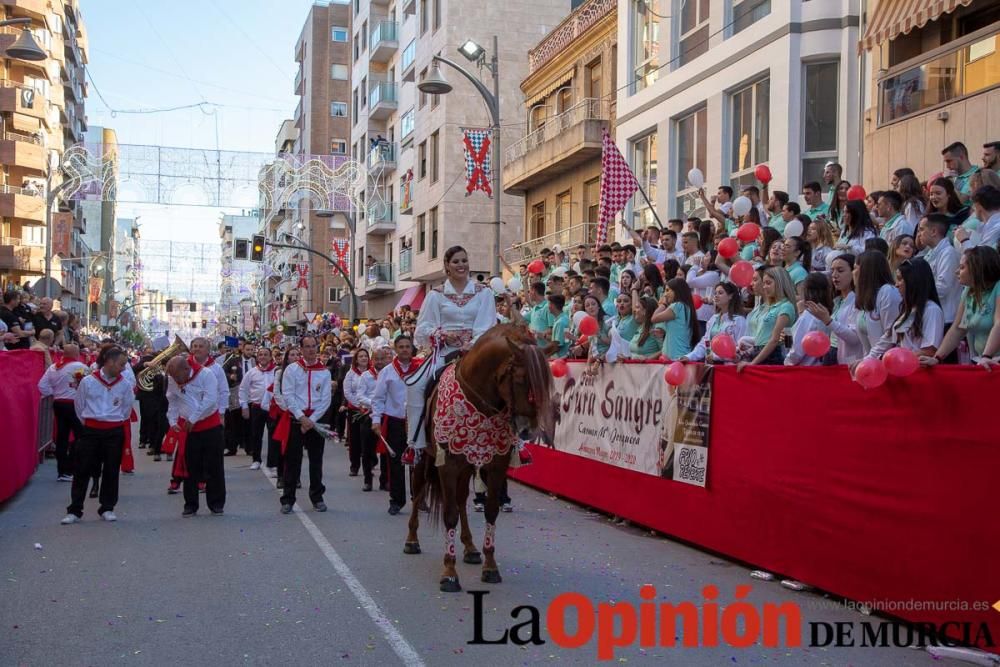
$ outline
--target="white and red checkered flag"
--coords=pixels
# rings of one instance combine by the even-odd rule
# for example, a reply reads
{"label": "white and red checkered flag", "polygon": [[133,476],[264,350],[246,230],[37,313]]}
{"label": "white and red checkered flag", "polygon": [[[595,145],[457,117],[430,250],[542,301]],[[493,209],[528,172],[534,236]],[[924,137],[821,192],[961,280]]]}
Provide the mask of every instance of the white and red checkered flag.
{"label": "white and red checkered flag", "polygon": [[[331,247],[335,261],[342,275],[349,275],[350,245],[349,239],[333,239]],[[332,269],[333,275],[337,275],[338,271],[336,267]]]}
{"label": "white and red checkered flag", "polygon": [[600,189],[600,205],[596,241],[598,245],[606,244],[608,229],[614,218],[625,206],[638,189],[638,183],[632,171],[605,128],[603,136],[602,151],[602,167]]}
{"label": "white and red checkered flag", "polygon": [[309,286],[307,276],[309,268],[309,264],[303,263],[297,265],[298,281],[295,289],[308,289]]}
{"label": "white and red checkered flag", "polygon": [[478,190],[484,191],[489,197],[493,196],[490,182],[492,177],[491,142],[489,129],[463,129],[463,141],[467,176],[466,197]]}

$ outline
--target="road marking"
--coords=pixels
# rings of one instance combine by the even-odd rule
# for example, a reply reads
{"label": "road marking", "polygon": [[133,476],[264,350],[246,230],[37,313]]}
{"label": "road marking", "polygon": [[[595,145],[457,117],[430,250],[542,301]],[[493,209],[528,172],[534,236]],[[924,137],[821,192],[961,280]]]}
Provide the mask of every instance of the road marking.
{"label": "road marking", "polygon": [[[329,562],[351,591],[363,609],[382,632],[386,640],[405,665],[412,667],[424,667],[425,664],[411,644],[403,637],[339,554],[315,524],[296,503],[294,512]],[[262,467],[261,472],[276,489],[276,481],[266,474],[266,468]]]}

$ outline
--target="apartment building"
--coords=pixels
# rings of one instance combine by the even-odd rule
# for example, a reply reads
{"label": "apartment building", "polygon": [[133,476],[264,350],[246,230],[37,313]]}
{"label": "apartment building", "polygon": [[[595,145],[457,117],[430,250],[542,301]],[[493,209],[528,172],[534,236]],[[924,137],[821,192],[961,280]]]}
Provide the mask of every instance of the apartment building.
{"label": "apartment building", "polygon": [[[367,206],[357,215],[354,279],[363,295],[367,317],[378,317],[402,304],[418,301],[423,290],[441,283],[444,277],[443,252],[456,243],[468,249],[474,274],[490,275],[494,255],[493,201],[481,191],[466,195],[462,128],[488,128],[492,121],[477,90],[456,71],[442,65],[440,72],[454,84],[450,94],[437,96],[420,93],[416,84],[428,73],[434,54],[454,60],[491,86],[489,71],[462,57],[456,49],[470,39],[491,50],[494,34],[498,37],[502,124],[512,126],[502,134],[502,143],[520,137],[517,125],[523,117],[521,96],[514,86],[529,73],[524,54],[570,13],[571,0],[513,0],[501,3],[484,0],[353,0],[352,91],[350,98],[352,158],[365,164],[370,174],[363,195]],[[520,195],[493,193],[501,198],[502,248],[522,239],[523,203]]]}
{"label": "apartment building", "polygon": [[[3,285],[33,283],[44,276],[45,254],[45,184],[50,165],[57,165],[65,148],[81,141],[87,128],[84,108],[87,89],[83,67],[87,61],[87,36],[77,0],[58,2],[51,0],[3,0],[0,4],[3,19],[26,18],[31,20],[30,29],[35,40],[48,56],[45,60],[35,61],[6,57],[0,62],[0,264],[0,279]],[[88,251],[83,239],[85,228],[84,216],[74,202],[54,210],[53,227],[60,235],[53,235],[53,276],[63,284],[60,306],[82,312],[87,282],[81,271],[82,261],[59,261],[83,259]],[[0,51],[4,51],[14,43],[21,31],[21,26],[0,27]],[[57,168],[52,184],[61,181]]]}
{"label": "apartment building", "polygon": [[557,246],[569,251],[581,243],[591,244],[595,241],[599,207],[602,141],[605,130],[614,131],[618,13],[616,0],[586,0],[528,53],[529,75],[522,81],[524,130],[521,137],[505,148],[503,159],[503,184],[506,192],[524,194],[524,237],[504,252],[505,261],[515,267],[539,257],[542,249]]}
{"label": "apartment building", "polygon": [[220,295],[217,307],[219,314],[223,321],[232,323],[241,330],[253,330],[255,318],[259,313],[262,291],[260,280],[263,270],[262,265],[251,261],[252,237],[259,232],[260,221],[256,211],[244,211],[239,215],[222,215],[219,224],[220,248]]}
{"label": "apartment building", "polygon": [[[836,161],[845,166],[844,177],[854,182],[859,178],[861,83],[858,55],[860,0],[638,0],[618,5],[618,36],[619,42],[616,140],[665,225],[667,218],[700,212],[700,202],[685,175],[697,166],[705,175],[707,188],[754,184],[754,166],[767,162],[774,177],[771,187],[797,196],[803,183],[820,178],[825,162]],[[652,209],[636,194],[627,214],[634,226],[653,223]]]}
{"label": "apartment building", "polygon": [[904,166],[912,168],[921,180],[943,169],[941,150],[955,140],[967,144],[973,164],[978,164],[983,143],[1000,140],[1000,5],[989,0],[950,0],[943,2],[917,0],[866,0],[866,25],[862,46],[865,50],[866,98],[864,117],[864,186],[876,190],[888,184],[894,170]]}

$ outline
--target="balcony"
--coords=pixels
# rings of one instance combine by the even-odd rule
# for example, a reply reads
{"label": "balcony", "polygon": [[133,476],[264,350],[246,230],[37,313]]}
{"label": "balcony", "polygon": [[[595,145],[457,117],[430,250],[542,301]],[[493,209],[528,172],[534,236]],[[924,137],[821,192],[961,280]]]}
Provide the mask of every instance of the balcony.
{"label": "balcony", "polygon": [[533,131],[507,148],[504,157],[503,175],[504,190],[508,193],[523,193],[601,155],[603,132],[609,125],[611,100],[587,98],[561,114],[547,120],[543,126]]}
{"label": "balcony", "polygon": [[0,0],[0,6],[6,6],[12,8],[8,16],[13,17],[28,16],[46,22],[49,12],[49,0]]}
{"label": "balcony", "polygon": [[49,104],[38,91],[23,83],[2,78],[0,82],[0,111],[9,112],[16,112],[37,118],[48,124],[49,120],[48,116]]}
{"label": "balcony", "polygon": [[367,218],[367,234],[372,235],[383,236],[392,233],[396,231],[396,224],[394,211],[394,207],[391,203],[380,205],[381,210],[369,211]]}
{"label": "balcony", "polygon": [[405,248],[400,250],[399,259],[399,272],[400,276],[410,275],[412,268],[412,248]]}
{"label": "balcony", "polygon": [[0,270],[39,274],[44,276],[45,250],[44,244],[24,241],[16,238],[0,237]]}
{"label": "balcony", "polygon": [[402,80],[406,82],[411,82],[415,81],[416,40],[412,40],[405,48],[402,53],[400,61],[400,68]]}
{"label": "balcony", "polygon": [[398,108],[397,95],[397,88],[395,84],[382,82],[373,82],[369,94],[369,118],[379,120],[387,119]]}
{"label": "balcony", "polygon": [[396,167],[396,145],[390,143],[384,142],[372,147],[368,155],[368,167],[370,171],[380,170],[383,171],[393,171]]}
{"label": "balcony", "polygon": [[398,38],[398,24],[394,22],[382,21],[374,25],[371,31],[369,46],[369,56],[370,62],[384,63],[388,63],[392,56],[399,49]]}
{"label": "balcony", "polygon": [[304,95],[303,76],[303,69],[300,67],[297,71],[294,80],[294,84],[293,93],[298,96]]}
{"label": "balcony", "polygon": [[46,171],[46,154],[39,136],[24,134],[8,131],[2,135],[0,142],[0,164],[15,166],[19,168],[36,172],[40,175],[44,175]]}
{"label": "balcony", "polygon": [[0,216],[17,218],[23,221],[39,224],[45,224],[45,201],[42,191],[33,189],[10,186],[0,186]]}
{"label": "balcony", "polygon": [[393,267],[391,263],[375,263],[367,267],[365,283],[365,292],[371,294],[380,294],[395,291],[395,284],[393,274]]}
{"label": "balcony", "polygon": [[405,15],[416,15],[417,10],[417,6],[416,0],[402,0],[402,10]]}
{"label": "balcony", "polygon": [[540,250],[558,245],[566,251],[571,253],[579,244],[593,245],[596,238],[597,222],[586,222],[516,244],[503,251],[504,260],[513,265],[529,262],[540,257]]}

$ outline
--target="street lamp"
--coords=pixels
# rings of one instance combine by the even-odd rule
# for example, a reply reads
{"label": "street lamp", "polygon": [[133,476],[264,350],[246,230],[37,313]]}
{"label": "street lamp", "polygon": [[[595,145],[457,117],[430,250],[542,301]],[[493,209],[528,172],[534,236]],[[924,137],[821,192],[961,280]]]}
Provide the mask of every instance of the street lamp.
{"label": "street lamp", "polygon": [[25,18],[8,19],[0,21],[0,26],[24,25],[25,27],[11,46],[6,49],[5,54],[7,57],[30,61],[42,61],[47,59],[48,55],[38,44],[28,27],[31,23],[33,19]]}
{"label": "street lamp", "polygon": [[440,71],[439,62],[452,67],[470,81],[483,98],[490,112],[492,123],[492,181],[494,212],[494,232],[493,275],[500,275],[501,232],[501,220],[500,141],[500,105],[499,80],[498,40],[494,34],[492,54],[488,63],[485,49],[472,40],[468,40],[457,50],[467,59],[478,64],[479,68],[486,67],[492,75],[493,91],[489,90],[483,82],[463,67],[448,59],[437,55],[433,56],[431,69],[428,74],[416,87],[425,94],[442,95],[451,92],[453,88]]}
{"label": "street lamp", "polygon": [[[349,214],[345,214],[348,224],[350,235],[350,248],[354,248],[356,239],[356,220],[353,211]],[[351,298],[349,313],[349,320],[353,323],[357,316],[357,302],[355,293],[353,287],[350,288]],[[334,217],[335,211],[331,209],[324,209],[315,210],[315,216],[324,219],[329,219]],[[345,275],[345,283],[350,283],[350,279]]]}

